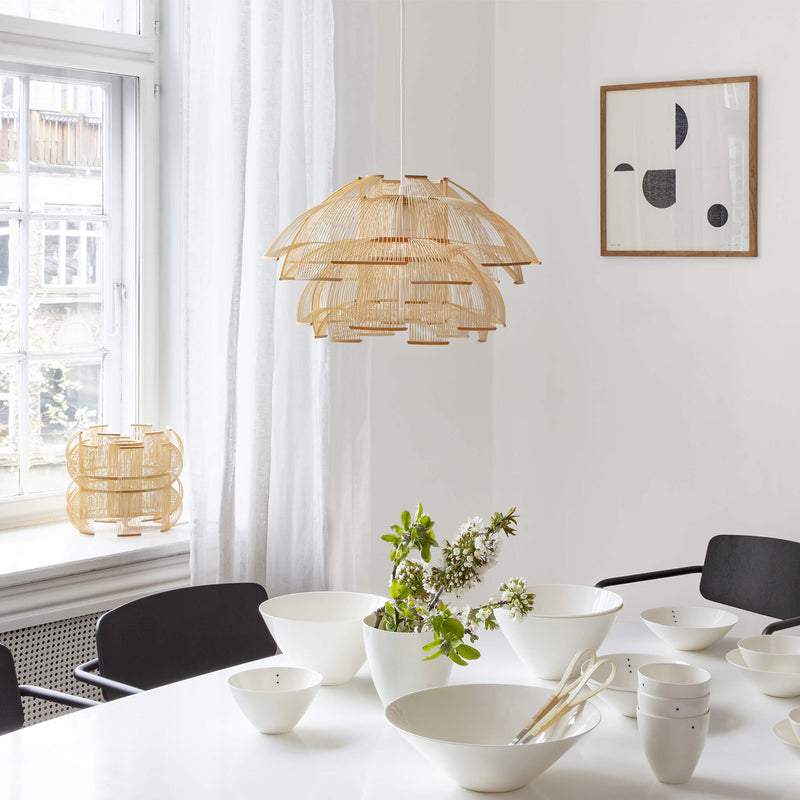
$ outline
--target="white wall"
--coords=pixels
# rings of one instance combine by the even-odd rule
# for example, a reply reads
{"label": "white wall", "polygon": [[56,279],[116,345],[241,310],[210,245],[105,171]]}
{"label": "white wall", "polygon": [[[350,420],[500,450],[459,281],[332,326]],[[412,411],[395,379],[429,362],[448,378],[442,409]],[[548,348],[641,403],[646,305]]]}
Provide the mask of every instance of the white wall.
{"label": "white wall", "polygon": [[[369,414],[371,425],[371,575],[366,589],[385,592],[389,575],[388,546],[378,540],[406,507],[412,511],[420,501],[435,521],[440,541],[456,531],[458,523],[471,514],[490,515],[492,402],[491,345],[462,340],[443,347],[410,346],[398,336],[346,347],[358,348],[371,366]],[[406,0],[406,102],[405,173],[453,178],[487,202],[492,200],[493,120],[493,6],[488,0]],[[337,186],[366,173],[399,177],[399,3],[370,0],[336,0],[337,136]]]}
{"label": "white wall", "polygon": [[[800,282],[795,235],[798,227],[800,160],[797,154],[800,9],[794,0],[757,3],[740,0],[673,0],[669,2],[574,0],[498,0],[495,24],[495,204],[526,233],[545,266],[532,268],[524,291],[505,292],[511,325],[495,342],[493,369],[493,501],[500,505],[510,498],[520,506],[525,538],[522,565],[531,580],[589,583],[612,574],[702,562],[708,537],[721,532],[754,533],[800,539],[800,430],[797,399],[800,394]],[[609,84],[753,74],[759,78],[759,258],[601,258],[599,254],[599,86]],[[696,600],[696,578],[624,591],[629,619],[646,605]]]}

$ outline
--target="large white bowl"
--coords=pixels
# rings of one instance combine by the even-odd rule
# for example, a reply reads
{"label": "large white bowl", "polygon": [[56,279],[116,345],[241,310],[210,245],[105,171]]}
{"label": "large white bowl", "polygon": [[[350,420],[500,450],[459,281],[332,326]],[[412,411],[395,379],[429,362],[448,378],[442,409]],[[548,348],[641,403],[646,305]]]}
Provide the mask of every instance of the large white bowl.
{"label": "large white bowl", "polygon": [[393,700],[385,710],[386,718],[429,762],[461,786],[475,791],[494,792],[510,791],[524,786],[554,763],[581,738],[595,728],[601,718],[600,711],[589,701],[573,719],[566,718],[553,726],[546,741],[510,746],[510,741],[552,694],[552,689],[518,685],[484,684],[446,686],[418,691]]}
{"label": "large white bowl", "polygon": [[745,664],[752,668],[763,670],[789,673],[794,672],[800,673],[800,637],[788,635],[761,635],[739,639],[738,646]]}
{"label": "large white bowl", "polygon": [[728,611],[711,607],[693,606],[670,606],[649,609],[641,613],[641,619],[658,637],[677,649],[691,651],[704,649],[720,639],[729,631],[738,620],[736,615]]}
{"label": "large white bowl", "polygon": [[280,649],[295,664],[321,673],[323,686],[346,683],[352,678],[366,659],[361,625],[364,617],[384,603],[384,599],[371,594],[352,592],[322,591],[282,595],[267,600],[258,607]]}
{"label": "large white bowl", "polygon": [[551,680],[559,679],[575,653],[586,648],[596,650],[600,647],[623,604],[621,596],[611,591],[587,586],[563,584],[549,584],[529,587],[529,591],[535,593],[533,613],[517,620],[502,608],[494,612],[499,626],[512,648],[534,676]]}
{"label": "large white bowl", "polygon": [[280,734],[290,731],[304,715],[318,692],[322,677],[320,673],[306,669],[294,667],[257,668],[237,673],[229,677],[228,684],[232,694],[242,712],[259,732],[269,734]]}
{"label": "large white bowl", "polygon": [[[598,658],[607,659],[613,662],[617,668],[616,675],[612,683],[597,696],[599,700],[625,716],[635,718],[637,714],[637,675],[639,667],[652,663],[670,661],[658,655],[634,653],[600,654]],[[589,689],[594,688],[606,678],[610,667],[602,666],[594,673],[594,677],[587,682]],[[683,663],[677,661],[673,663]]]}
{"label": "large white bowl", "polygon": [[786,673],[749,668],[744,661],[740,650],[736,648],[727,653],[726,660],[746,676],[765,694],[776,697],[792,697],[800,695],[800,673]]}

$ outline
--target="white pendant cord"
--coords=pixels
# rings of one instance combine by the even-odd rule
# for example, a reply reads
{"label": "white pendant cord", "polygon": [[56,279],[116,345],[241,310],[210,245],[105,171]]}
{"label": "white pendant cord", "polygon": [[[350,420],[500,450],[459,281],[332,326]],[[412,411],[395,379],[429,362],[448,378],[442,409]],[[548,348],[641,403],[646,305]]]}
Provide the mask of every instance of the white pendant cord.
{"label": "white pendant cord", "polygon": [[400,8],[400,63],[399,76],[400,98],[400,173],[399,177],[402,185],[404,174],[404,146],[405,124],[405,108],[404,85],[404,61],[405,39],[404,25],[405,19],[404,0],[400,0],[399,4]]}

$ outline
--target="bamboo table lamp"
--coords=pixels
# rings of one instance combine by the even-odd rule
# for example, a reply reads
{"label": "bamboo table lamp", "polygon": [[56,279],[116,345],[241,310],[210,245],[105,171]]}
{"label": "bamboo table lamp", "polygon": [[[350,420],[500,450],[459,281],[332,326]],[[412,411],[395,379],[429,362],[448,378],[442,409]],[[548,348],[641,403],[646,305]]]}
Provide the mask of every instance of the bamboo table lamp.
{"label": "bamboo table lamp", "polygon": [[144,526],[157,524],[161,531],[166,531],[179,519],[182,509],[183,488],[179,479],[183,463],[183,444],[177,433],[170,428],[154,432],[151,425],[133,424],[130,437],[107,432],[107,425],[97,425],[73,435],[66,445],[66,463],[71,482],[67,490],[67,512],[72,525],[83,534],[94,535],[100,524],[115,524],[118,537],[140,535]]}

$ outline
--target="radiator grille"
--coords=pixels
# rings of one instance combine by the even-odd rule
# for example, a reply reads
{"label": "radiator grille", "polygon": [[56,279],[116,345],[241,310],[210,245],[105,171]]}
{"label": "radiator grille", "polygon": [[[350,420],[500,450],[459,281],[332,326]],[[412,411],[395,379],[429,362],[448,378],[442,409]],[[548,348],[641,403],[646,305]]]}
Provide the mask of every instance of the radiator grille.
{"label": "radiator grille", "polygon": [[[13,654],[19,683],[36,685],[97,700],[102,700],[100,689],[75,680],[72,673],[74,667],[96,657],[95,636],[96,621],[103,611],[91,614],[0,633],[0,642],[8,647]],[[70,707],[52,703],[37,698],[23,697],[26,726],[72,711]]]}

